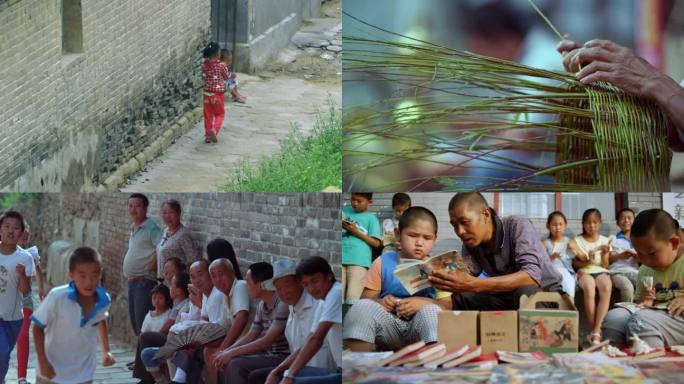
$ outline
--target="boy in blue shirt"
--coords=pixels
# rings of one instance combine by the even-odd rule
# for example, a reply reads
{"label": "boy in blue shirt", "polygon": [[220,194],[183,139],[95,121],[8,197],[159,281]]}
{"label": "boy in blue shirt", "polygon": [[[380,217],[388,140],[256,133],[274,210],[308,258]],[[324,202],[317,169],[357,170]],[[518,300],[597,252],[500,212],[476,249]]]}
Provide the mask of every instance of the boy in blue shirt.
{"label": "boy in blue shirt", "polygon": [[369,207],[372,203],[372,193],[352,193],[350,199],[351,207],[344,207],[342,211],[342,226],[344,230],[342,238],[342,291],[346,303],[352,303],[360,298],[363,288],[361,281],[371,264],[373,248],[382,248],[380,223],[376,216],[368,211]]}

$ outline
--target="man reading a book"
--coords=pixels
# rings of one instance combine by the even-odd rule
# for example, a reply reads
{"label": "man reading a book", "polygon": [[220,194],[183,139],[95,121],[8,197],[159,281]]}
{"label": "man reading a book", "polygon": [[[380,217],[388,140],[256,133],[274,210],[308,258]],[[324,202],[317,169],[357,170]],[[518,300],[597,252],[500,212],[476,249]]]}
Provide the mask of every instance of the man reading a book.
{"label": "man reading a book", "polygon": [[540,290],[549,291],[561,291],[561,277],[554,268],[530,220],[523,216],[499,217],[478,191],[456,194],[451,200],[448,207],[450,220],[455,232],[463,242],[462,254],[472,267],[470,273],[463,270],[443,272],[435,271],[429,280],[435,288],[452,292],[453,310],[513,310],[519,308],[519,299],[523,294],[529,296]]}

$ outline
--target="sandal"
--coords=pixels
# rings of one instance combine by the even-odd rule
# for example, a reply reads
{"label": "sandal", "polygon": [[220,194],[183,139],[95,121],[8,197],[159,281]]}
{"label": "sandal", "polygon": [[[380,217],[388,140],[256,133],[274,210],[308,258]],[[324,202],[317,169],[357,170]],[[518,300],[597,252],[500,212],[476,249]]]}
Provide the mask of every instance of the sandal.
{"label": "sandal", "polygon": [[601,334],[598,332],[591,332],[587,337],[588,342],[593,346],[595,346],[601,343],[602,339]]}

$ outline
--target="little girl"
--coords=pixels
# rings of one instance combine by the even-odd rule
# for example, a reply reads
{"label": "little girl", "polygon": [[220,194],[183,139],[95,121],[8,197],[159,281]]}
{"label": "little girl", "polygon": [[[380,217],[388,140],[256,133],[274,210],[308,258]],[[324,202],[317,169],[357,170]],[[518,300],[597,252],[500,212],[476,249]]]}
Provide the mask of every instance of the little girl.
{"label": "little girl", "polygon": [[225,116],[224,103],[225,101],[224,96],[225,88],[224,81],[228,80],[227,69],[226,65],[219,60],[219,47],[217,43],[211,41],[202,53],[205,60],[202,66],[202,75],[204,82],[203,88],[204,102],[203,106],[204,112],[205,143],[216,143],[218,134],[221,128]]}
{"label": "little girl", "polygon": [[610,270],[612,282],[615,287],[620,293],[620,302],[632,302],[635,288],[639,265],[636,260],[637,256],[630,239],[631,227],[635,218],[635,214],[633,210],[629,208],[623,208],[616,214],[616,222],[620,229],[615,237],[613,250],[610,255],[610,264],[608,268]]}
{"label": "little girl", "polygon": [[363,281],[364,287],[361,297],[350,309],[345,319],[343,337],[351,351],[372,351],[376,344],[380,350],[396,350],[404,346],[421,340],[428,343],[437,341],[437,324],[440,308],[451,309],[451,293],[439,291],[432,287],[425,288],[411,296],[394,273],[395,268],[401,263],[401,259],[412,259],[423,260],[428,258],[437,237],[437,222],[433,213],[424,207],[411,207],[406,210],[399,220],[398,228],[400,250],[387,252],[383,254],[374,261]]}
{"label": "little girl", "polygon": [[[591,332],[588,336],[589,342],[593,345],[599,344],[601,340],[601,325],[609,308],[612,288],[611,280],[608,270],[611,242],[607,237],[600,235],[599,230],[602,222],[600,211],[594,207],[584,212],[582,218],[583,233],[570,241],[569,248],[574,252],[573,265],[578,272],[578,281],[583,293],[585,311]],[[598,288],[599,302],[597,307],[595,301],[595,293]]]}
{"label": "little girl", "polygon": [[237,74],[233,70],[233,56],[231,51],[227,49],[222,49],[220,52],[220,60],[226,65],[228,78],[225,82],[225,89],[230,91],[233,101],[239,103],[244,104],[246,100],[246,97],[240,94],[237,88],[238,86]]}
{"label": "little girl", "polygon": [[170,294],[169,288],[165,285],[159,284],[151,290],[150,294],[152,303],[154,310],[149,311],[144,320],[141,329],[141,334],[145,332],[159,332],[164,324],[169,318],[171,314],[171,308],[173,304]]}
{"label": "little girl", "polygon": [[564,233],[567,227],[567,220],[564,214],[559,211],[554,211],[548,216],[546,226],[549,231],[549,237],[543,240],[543,243],[555,269],[562,275],[562,286],[564,291],[570,296],[574,298],[576,287],[576,283],[575,272],[572,266],[572,255],[568,249],[568,244],[570,240]]}

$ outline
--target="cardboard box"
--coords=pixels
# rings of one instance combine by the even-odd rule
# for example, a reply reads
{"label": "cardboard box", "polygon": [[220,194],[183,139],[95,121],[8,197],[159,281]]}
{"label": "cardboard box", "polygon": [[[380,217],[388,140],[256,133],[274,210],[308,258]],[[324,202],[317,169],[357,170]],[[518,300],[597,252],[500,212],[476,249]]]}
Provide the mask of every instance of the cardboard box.
{"label": "cardboard box", "polygon": [[[522,296],[520,300],[519,319],[519,352],[526,352],[542,351],[546,354],[570,352],[577,352],[579,345],[579,322],[578,313],[571,298],[554,292],[539,292],[530,297]],[[554,303],[559,309],[536,309],[540,303]]]}
{"label": "cardboard box", "polygon": [[483,354],[493,353],[499,350],[502,351],[518,352],[518,324],[516,311],[481,311],[479,316],[480,318],[480,341]]}
{"label": "cardboard box", "polygon": [[438,320],[438,341],[446,345],[448,351],[466,345],[473,347],[478,346],[478,311],[458,311],[442,310],[439,315]]}

